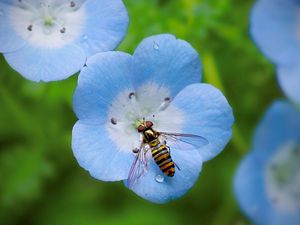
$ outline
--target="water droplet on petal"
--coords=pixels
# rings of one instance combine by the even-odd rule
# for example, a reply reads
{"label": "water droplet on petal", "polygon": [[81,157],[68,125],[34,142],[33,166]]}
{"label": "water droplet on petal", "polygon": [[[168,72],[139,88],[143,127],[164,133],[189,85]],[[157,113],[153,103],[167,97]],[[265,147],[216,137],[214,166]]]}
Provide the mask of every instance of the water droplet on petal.
{"label": "water droplet on petal", "polygon": [[158,183],[160,183],[164,182],[164,177],[161,175],[157,175],[155,179]]}
{"label": "water droplet on petal", "polygon": [[87,35],[83,35],[82,38],[83,42],[84,41],[88,40],[88,36]]}
{"label": "water droplet on petal", "polygon": [[158,43],[154,42],[153,48],[156,50],[159,50],[159,46]]}

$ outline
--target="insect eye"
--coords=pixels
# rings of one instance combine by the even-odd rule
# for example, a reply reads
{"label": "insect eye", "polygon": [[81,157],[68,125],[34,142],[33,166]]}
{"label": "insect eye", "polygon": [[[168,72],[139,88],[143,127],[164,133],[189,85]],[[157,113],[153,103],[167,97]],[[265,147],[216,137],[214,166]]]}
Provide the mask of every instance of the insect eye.
{"label": "insect eye", "polygon": [[139,125],[137,129],[139,133],[140,132],[143,132],[144,130],[144,126],[143,125]]}
{"label": "insect eye", "polygon": [[146,126],[147,128],[151,128],[153,125],[154,124],[150,121],[146,121]]}

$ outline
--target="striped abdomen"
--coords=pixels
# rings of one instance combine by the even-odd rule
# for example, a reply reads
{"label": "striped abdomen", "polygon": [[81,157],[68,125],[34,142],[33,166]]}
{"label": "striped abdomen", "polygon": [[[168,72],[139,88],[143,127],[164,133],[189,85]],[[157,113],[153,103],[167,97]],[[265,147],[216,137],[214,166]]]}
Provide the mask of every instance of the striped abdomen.
{"label": "striped abdomen", "polygon": [[164,174],[168,176],[173,177],[175,173],[175,165],[170,155],[168,148],[165,144],[162,144],[151,150],[152,156],[156,163]]}

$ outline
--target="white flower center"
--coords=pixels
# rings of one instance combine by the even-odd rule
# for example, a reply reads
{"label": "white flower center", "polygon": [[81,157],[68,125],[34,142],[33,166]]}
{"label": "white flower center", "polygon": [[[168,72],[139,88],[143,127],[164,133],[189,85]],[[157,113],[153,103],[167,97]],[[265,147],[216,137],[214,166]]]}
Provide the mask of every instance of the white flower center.
{"label": "white flower center", "polygon": [[268,195],[275,207],[279,208],[281,210],[289,211],[300,210],[300,147],[299,143],[289,142],[281,148],[279,150],[271,159],[267,166],[266,173],[266,189]]}
{"label": "white flower center", "polygon": [[51,48],[59,48],[71,42],[75,39],[79,37],[83,26],[85,22],[85,14],[83,0],[78,0],[68,1],[64,0],[60,1],[56,0],[39,1],[35,0],[14,0],[18,3],[10,8],[9,18],[14,29],[19,35],[31,44],[38,47]]}
{"label": "white flower center", "polygon": [[116,143],[120,151],[132,152],[132,149],[139,148],[142,140],[141,137],[137,130],[137,126],[143,121],[152,121],[154,125],[153,128],[158,131],[171,132],[181,132],[184,120],[183,112],[171,104],[172,98],[171,100],[170,91],[166,88],[154,83],[148,83],[135,90],[124,90],[115,98],[108,111],[108,116],[106,126],[111,139]]}

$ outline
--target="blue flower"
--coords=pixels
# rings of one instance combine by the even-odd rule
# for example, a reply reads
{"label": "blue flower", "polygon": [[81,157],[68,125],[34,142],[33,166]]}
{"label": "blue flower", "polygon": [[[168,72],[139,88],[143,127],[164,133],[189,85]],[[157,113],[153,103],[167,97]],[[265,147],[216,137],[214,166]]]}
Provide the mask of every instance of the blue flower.
{"label": "blue flower", "polygon": [[259,125],[254,136],[253,149],[240,165],[235,178],[235,191],[237,199],[244,213],[257,225],[299,225],[300,217],[300,112],[288,103],[279,100],[272,105]]}
{"label": "blue flower", "polygon": [[64,79],[79,71],[85,64],[86,58],[96,53],[113,50],[120,42],[126,33],[129,20],[127,12],[121,0],[48,0],[44,1],[30,0],[0,0],[0,52],[4,53],[4,57],[11,66],[26,78],[35,81],[52,81]]}
{"label": "blue flower", "polygon": [[274,63],[276,64],[277,68],[278,78],[280,86],[289,98],[297,103],[300,103],[300,89],[298,88],[300,85],[300,69],[299,65],[300,61],[300,21],[299,16],[300,6],[300,2],[296,0],[258,0],[253,9],[251,17],[251,33],[254,40],[263,53]]}
{"label": "blue flower", "polygon": [[[72,148],[75,156],[81,166],[97,179],[105,181],[117,181],[124,180],[125,185],[142,197],[152,202],[163,203],[178,198],[187,192],[193,185],[197,179],[203,162],[212,158],[222,151],[231,137],[231,129],[233,122],[232,110],[222,93],[210,85],[200,83],[202,66],[198,54],[186,41],[176,39],[173,35],[166,34],[149,37],[142,42],[132,55],[120,52],[114,52],[100,53],[88,59],[86,66],[82,70],[79,76],[78,85],[74,95],[74,109],[79,120],[73,128]],[[152,157],[149,145],[144,145],[146,154],[141,154],[142,137],[137,128],[146,121],[152,122],[154,131],[191,134],[201,136],[203,141],[201,148],[196,145],[166,140],[166,145],[170,147],[171,158],[176,164],[175,173],[173,177],[166,176],[155,162]],[[130,186],[128,179],[129,175],[139,175]],[[130,171],[133,165],[140,165],[144,167],[137,167],[140,171],[134,169]],[[134,164],[135,159],[141,155],[144,159],[139,158],[139,164]],[[160,146],[165,143],[160,138]]]}

